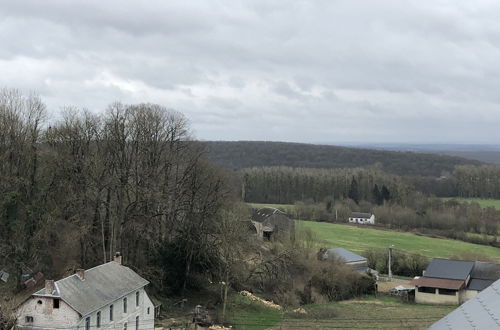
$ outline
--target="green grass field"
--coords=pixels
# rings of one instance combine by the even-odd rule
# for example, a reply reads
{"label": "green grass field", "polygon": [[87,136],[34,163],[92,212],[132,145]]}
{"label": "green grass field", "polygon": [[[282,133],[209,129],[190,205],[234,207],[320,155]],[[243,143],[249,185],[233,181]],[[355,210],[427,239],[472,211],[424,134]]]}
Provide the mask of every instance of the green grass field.
{"label": "green grass field", "polygon": [[230,323],[236,329],[253,330],[276,329],[315,329],[354,328],[363,329],[367,328],[384,329],[424,329],[443,317],[456,308],[456,306],[440,306],[402,303],[397,297],[378,296],[380,297],[367,296],[351,300],[318,304],[314,304],[302,306],[307,313],[296,313],[290,310],[284,312],[266,307],[240,296],[233,296],[230,313]]}
{"label": "green grass field", "polygon": [[322,222],[297,221],[297,228],[309,228],[324,247],[328,248],[341,247],[360,253],[371,248],[386,248],[393,245],[395,249],[402,250],[413,253],[418,253],[430,257],[449,257],[463,253],[477,253],[500,259],[500,249],[494,247],[463,242],[456,240],[443,239],[420,236],[410,233],[383,230],[365,227],[326,223]]}
{"label": "green grass field", "polygon": [[[457,307],[455,306],[437,306],[402,303],[398,298],[392,297],[378,297],[376,298],[372,296],[353,300],[304,306],[307,314],[295,314],[287,313],[287,317],[280,324],[284,330],[288,327],[296,329],[310,329],[354,328],[363,329],[369,328],[382,329],[425,329],[433,323],[449,313]],[[273,329],[278,329],[281,327],[277,326]]]}
{"label": "green grass field", "polygon": [[449,197],[441,198],[441,199],[448,200],[455,200],[459,202],[475,202],[479,204],[480,206],[485,208],[488,207],[493,207],[497,209],[498,210],[500,210],[500,200],[494,199],[489,199],[469,198],[461,198]]}
{"label": "green grass field", "polygon": [[245,297],[238,294],[231,297],[228,310],[229,322],[235,329],[254,330],[262,330],[270,328],[277,324],[283,320],[283,312],[276,309],[267,307],[257,302],[252,301],[246,297]]}

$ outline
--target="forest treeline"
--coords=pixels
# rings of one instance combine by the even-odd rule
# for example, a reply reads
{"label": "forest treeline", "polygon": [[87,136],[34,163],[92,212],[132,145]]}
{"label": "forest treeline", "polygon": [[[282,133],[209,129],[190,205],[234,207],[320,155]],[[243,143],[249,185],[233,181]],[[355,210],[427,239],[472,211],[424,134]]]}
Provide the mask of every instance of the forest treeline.
{"label": "forest treeline", "polygon": [[402,204],[410,200],[416,192],[420,192],[427,196],[447,197],[488,198],[496,199],[500,198],[500,165],[458,165],[447,177],[434,178],[415,176],[408,177],[395,175],[384,172],[379,165],[367,167],[332,169],[322,169],[281,167],[259,167],[240,170],[240,175],[242,183],[242,197],[246,202],[288,204],[309,199],[314,202],[323,201],[326,197],[336,199],[350,198],[355,201],[364,200],[379,204],[384,200],[392,200]]}
{"label": "forest treeline", "polygon": [[[447,190],[459,196],[472,197],[497,196],[491,193],[499,190],[500,184],[498,180],[500,171],[497,166],[458,166],[447,179],[434,179],[434,186],[425,178],[408,178],[385,173],[378,167],[343,169],[318,169],[279,167],[255,168],[242,170],[240,174],[242,183],[241,189],[243,198],[248,202],[261,203],[294,204],[294,207],[285,208],[294,218],[308,220],[338,222],[346,222],[352,211],[373,212],[376,216],[378,225],[404,231],[414,231],[477,243],[498,246],[497,236],[500,230],[500,212],[492,208],[483,209],[476,203],[459,203],[452,200],[446,201],[432,197],[433,187],[449,186]],[[429,191],[423,192],[416,189],[416,183],[426,186]]]}
{"label": "forest treeline", "polygon": [[301,168],[344,168],[363,167],[380,164],[382,170],[388,173],[409,176],[422,176],[439,177],[453,171],[456,165],[480,165],[479,161],[443,155],[394,151],[387,151],[368,149],[341,147],[337,146],[279,142],[247,141],[209,141],[203,142],[208,148],[208,158],[220,166],[230,169],[237,170],[254,167],[268,167],[281,166]]}

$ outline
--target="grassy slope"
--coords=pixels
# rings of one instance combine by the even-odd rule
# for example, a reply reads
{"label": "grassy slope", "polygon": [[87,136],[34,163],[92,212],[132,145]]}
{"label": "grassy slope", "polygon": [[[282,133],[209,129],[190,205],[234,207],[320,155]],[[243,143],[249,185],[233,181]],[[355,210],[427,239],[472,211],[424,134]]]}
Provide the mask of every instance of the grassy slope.
{"label": "grassy slope", "polygon": [[498,210],[500,210],[500,200],[493,199],[489,199],[469,198],[463,198],[447,197],[442,199],[451,200],[455,200],[459,202],[475,202],[479,204],[480,206],[485,208],[488,207],[493,207],[497,209]]}
{"label": "grassy slope", "polygon": [[281,311],[272,308],[266,307],[259,303],[252,301],[246,297],[239,295],[234,295],[230,300],[228,311],[229,322],[235,329],[254,330],[262,330],[270,328],[278,323],[282,320],[283,316]]}
{"label": "grassy slope", "polygon": [[371,228],[319,222],[297,221],[297,226],[305,228],[309,228],[315,233],[317,238],[328,248],[333,247],[342,247],[353,251],[359,253],[371,248],[386,248],[392,245],[397,249],[420,254],[430,257],[450,257],[461,253],[470,252],[483,254],[491,257],[500,258],[500,249],[493,247],[475,244],[454,240],[425,237],[416,235],[409,233],[381,230]]}
{"label": "grassy slope", "polygon": [[288,317],[280,324],[286,329],[288,325],[294,328],[312,328],[316,329],[329,328],[357,328],[364,329],[368,328],[385,329],[391,328],[392,329],[424,329],[456,308],[456,306],[437,306],[414,304],[403,304],[398,298],[392,297],[367,297],[360,299],[330,303],[305,306],[305,308],[308,313],[300,316]]}

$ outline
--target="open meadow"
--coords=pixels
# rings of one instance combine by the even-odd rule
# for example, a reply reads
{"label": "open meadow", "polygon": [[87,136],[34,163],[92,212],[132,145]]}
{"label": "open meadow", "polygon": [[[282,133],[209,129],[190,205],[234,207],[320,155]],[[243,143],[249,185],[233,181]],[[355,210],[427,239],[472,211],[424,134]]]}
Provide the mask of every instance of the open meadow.
{"label": "open meadow", "polygon": [[313,232],[322,246],[326,248],[342,247],[357,253],[361,253],[367,249],[376,248],[386,248],[392,245],[397,250],[421,254],[428,257],[442,257],[446,258],[463,253],[476,253],[499,259],[500,261],[500,249],[494,247],[464,242],[456,240],[426,237],[410,233],[384,230],[366,227],[343,224],[335,224],[323,222],[301,221],[296,221],[297,228],[308,228]]}
{"label": "open meadow", "polygon": [[368,296],[350,300],[302,306],[303,310],[299,313],[292,310],[281,311],[266,307],[237,296],[233,301],[231,313],[231,323],[235,329],[253,330],[276,329],[323,329],[352,328],[365,329],[369,328],[380,329],[424,329],[453,310],[457,306],[435,306],[419,304],[403,303],[399,298],[383,296],[376,297]]}
{"label": "open meadow", "polygon": [[498,210],[500,210],[500,200],[496,199],[490,199],[470,198],[466,198],[449,197],[445,197],[440,199],[449,200],[454,200],[460,202],[466,202],[470,203],[474,202],[479,204],[480,206],[484,208],[489,207],[493,207]]}

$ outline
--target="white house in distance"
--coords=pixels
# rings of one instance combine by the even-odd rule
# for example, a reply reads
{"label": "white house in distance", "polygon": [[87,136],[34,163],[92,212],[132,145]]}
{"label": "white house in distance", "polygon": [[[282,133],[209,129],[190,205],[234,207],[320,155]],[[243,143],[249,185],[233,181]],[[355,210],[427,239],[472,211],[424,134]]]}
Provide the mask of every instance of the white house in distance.
{"label": "white house in distance", "polygon": [[87,270],[79,269],[75,274],[55,282],[51,280],[45,281],[45,287],[34,294],[20,305],[16,312],[17,320],[16,329],[30,330],[75,329],[89,330],[102,329],[137,329],[154,330],[154,306],[144,289],[149,282],[127,267],[121,265],[121,257],[118,252],[113,261],[101,265]]}
{"label": "white house in distance", "polygon": [[352,212],[349,218],[349,222],[351,223],[368,224],[375,224],[375,215],[371,213]]}

